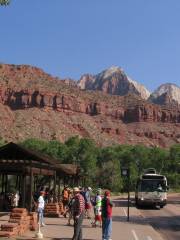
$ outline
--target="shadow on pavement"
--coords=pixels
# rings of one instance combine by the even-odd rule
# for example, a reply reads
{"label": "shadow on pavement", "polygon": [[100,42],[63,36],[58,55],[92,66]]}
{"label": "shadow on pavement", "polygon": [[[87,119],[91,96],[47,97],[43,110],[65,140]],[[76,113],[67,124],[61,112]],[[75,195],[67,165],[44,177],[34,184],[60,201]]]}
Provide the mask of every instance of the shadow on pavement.
{"label": "shadow on pavement", "polygon": [[[72,238],[52,238],[52,240],[72,240]],[[82,239],[85,240],[92,240],[94,239],[84,238]]]}
{"label": "shadow on pavement", "polygon": [[61,226],[72,227],[73,225],[62,224],[58,223],[59,224],[53,223],[47,223],[46,226]]}

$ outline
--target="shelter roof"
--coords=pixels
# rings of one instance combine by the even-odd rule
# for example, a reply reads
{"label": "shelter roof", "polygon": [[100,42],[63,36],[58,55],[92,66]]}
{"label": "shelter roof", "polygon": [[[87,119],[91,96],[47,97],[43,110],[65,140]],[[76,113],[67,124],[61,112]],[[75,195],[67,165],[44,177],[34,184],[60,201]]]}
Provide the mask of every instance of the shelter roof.
{"label": "shelter roof", "polygon": [[71,175],[75,175],[78,174],[79,170],[78,166],[73,164],[57,164],[57,171],[61,171],[60,172],[62,171],[67,174]]}
{"label": "shelter roof", "polygon": [[9,143],[1,147],[0,148],[0,162],[3,158],[3,160],[17,160],[32,161],[36,161],[52,165],[55,165],[59,163],[59,161],[43,154],[37,153],[37,152],[26,148],[18,144],[16,144],[12,142]]}
{"label": "shelter roof", "polygon": [[15,167],[19,166],[23,168],[28,167],[34,167],[40,169],[52,169],[57,171],[57,173],[68,175],[77,175],[78,171],[78,169],[77,165],[71,164],[60,164],[59,160],[52,157],[50,157],[46,155],[24,147],[18,144],[16,144],[12,142],[9,143],[0,147],[0,162],[1,168],[3,164],[5,169],[9,167],[15,166]]}

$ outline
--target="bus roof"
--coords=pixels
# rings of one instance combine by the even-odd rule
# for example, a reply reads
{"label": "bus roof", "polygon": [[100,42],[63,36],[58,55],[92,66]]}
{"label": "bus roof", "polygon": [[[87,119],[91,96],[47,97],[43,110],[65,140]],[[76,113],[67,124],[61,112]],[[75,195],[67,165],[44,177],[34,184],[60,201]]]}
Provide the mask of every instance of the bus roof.
{"label": "bus roof", "polygon": [[164,175],[156,174],[144,174],[139,178],[142,179],[159,179],[163,180],[164,179],[165,181],[166,177]]}

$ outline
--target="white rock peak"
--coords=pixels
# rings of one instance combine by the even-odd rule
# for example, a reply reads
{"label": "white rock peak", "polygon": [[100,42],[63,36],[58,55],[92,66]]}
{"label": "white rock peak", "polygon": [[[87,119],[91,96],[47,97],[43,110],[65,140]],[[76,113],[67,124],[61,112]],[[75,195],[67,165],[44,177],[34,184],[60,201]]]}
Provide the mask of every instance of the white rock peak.
{"label": "white rock peak", "polygon": [[[82,76],[78,83],[78,86],[82,89],[93,90],[91,89],[96,90],[96,89],[104,91],[104,90],[113,95],[113,91],[116,95],[124,95],[128,93],[134,93],[139,95],[143,99],[148,99],[150,95],[150,93],[143,85],[136,82],[126,75],[123,69],[117,66],[111,66],[110,68],[106,69],[98,74],[94,75],[86,75]],[[116,87],[113,82],[112,86],[111,84],[112,78],[116,83]],[[107,87],[108,83],[109,81],[109,87]]]}
{"label": "white rock peak", "polygon": [[149,98],[150,94],[150,93],[145,87],[145,86],[139,83],[138,83],[130,78],[130,77],[127,76],[129,82],[131,82],[138,91],[143,99],[145,99],[145,100]]}
{"label": "white rock peak", "polygon": [[156,98],[164,94],[166,94],[172,98],[174,100],[180,104],[180,87],[177,86],[177,85],[170,83],[165,83],[167,84],[162,84],[157,90],[156,89],[152,95],[155,99]]}
{"label": "white rock peak", "polygon": [[107,78],[111,77],[114,73],[121,72],[123,72],[123,70],[117,66],[113,66],[105,70],[99,74],[97,75],[101,75],[104,77],[102,78]]}

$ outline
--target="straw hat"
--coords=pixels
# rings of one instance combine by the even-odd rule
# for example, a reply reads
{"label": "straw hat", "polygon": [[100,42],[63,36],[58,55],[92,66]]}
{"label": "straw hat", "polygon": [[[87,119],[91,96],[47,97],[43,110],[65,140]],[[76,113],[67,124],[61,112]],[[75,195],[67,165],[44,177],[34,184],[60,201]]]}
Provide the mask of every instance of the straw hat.
{"label": "straw hat", "polygon": [[74,187],[73,190],[75,192],[79,192],[80,191],[78,187]]}

